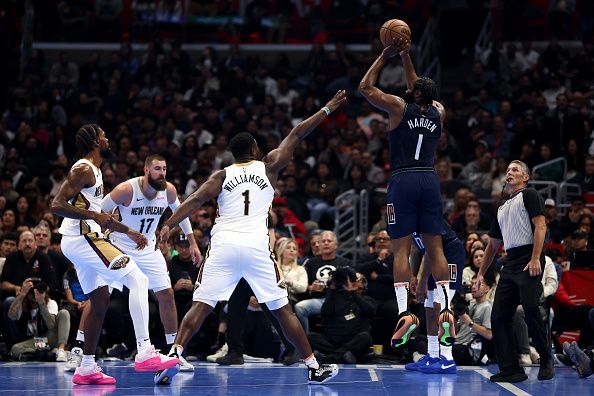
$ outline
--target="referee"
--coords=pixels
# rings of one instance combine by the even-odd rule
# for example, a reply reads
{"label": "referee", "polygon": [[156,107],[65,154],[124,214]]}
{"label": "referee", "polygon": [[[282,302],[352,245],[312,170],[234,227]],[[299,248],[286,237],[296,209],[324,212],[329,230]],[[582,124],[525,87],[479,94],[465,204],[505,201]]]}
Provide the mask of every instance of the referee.
{"label": "referee", "polygon": [[535,346],[540,356],[539,380],[545,380],[554,378],[554,364],[546,331],[546,327],[539,306],[543,292],[541,281],[545,260],[542,252],[546,230],[543,199],[535,189],[526,187],[530,176],[528,166],[523,162],[514,159],[508,166],[506,176],[506,187],[511,194],[508,200],[498,208],[497,221],[493,223],[489,234],[490,238],[485,252],[485,256],[477,277],[477,288],[484,281],[483,276],[491,264],[499,247],[503,241],[507,256],[500,273],[500,279],[496,290],[491,317],[493,338],[499,364],[500,372],[490,377],[491,382],[520,382],[528,378],[521,366],[514,346],[514,339],[512,327],[513,318],[519,303],[523,306],[526,323]]}

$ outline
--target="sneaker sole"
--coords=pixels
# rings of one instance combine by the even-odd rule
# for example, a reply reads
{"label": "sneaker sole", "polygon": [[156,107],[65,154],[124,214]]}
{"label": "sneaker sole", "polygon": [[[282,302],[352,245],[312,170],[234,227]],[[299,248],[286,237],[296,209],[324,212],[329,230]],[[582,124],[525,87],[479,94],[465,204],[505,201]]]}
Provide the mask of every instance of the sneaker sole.
{"label": "sneaker sole", "polygon": [[179,373],[180,369],[179,365],[174,365],[176,366],[160,371],[159,371],[155,374],[154,381],[155,385],[169,385],[171,382],[174,376]]}
{"label": "sneaker sole", "polygon": [[451,346],[453,345],[455,341],[455,337],[452,337],[450,331],[450,323],[448,322],[443,322],[441,325],[442,329],[444,330],[444,334],[439,338],[439,343],[444,346]]}
{"label": "sneaker sole", "polygon": [[402,338],[397,339],[393,339],[391,340],[391,344],[392,348],[397,348],[406,344],[409,340],[413,332],[417,329],[417,325],[416,324],[412,324],[403,336]]}
{"label": "sneaker sole", "polygon": [[331,375],[322,381],[309,381],[307,382],[311,385],[316,385],[323,384],[329,381],[335,377],[338,373],[339,372],[339,368],[337,366],[337,368],[333,373],[332,371]]}

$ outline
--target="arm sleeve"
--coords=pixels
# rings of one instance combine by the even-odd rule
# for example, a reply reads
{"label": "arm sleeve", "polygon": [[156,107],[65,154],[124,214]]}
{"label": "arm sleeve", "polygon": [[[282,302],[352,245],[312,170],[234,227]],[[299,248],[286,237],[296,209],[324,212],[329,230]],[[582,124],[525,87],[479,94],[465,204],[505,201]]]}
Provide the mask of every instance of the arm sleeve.
{"label": "arm sleeve", "polygon": [[528,188],[522,192],[523,194],[523,198],[524,204],[529,215],[530,219],[540,215],[544,215],[544,203],[542,198],[538,192],[532,188]]}
{"label": "arm sleeve", "polygon": [[[186,235],[192,234],[193,233],[191,225],[189,218],[184,218],[179,224],[179,225],[181,229],[184,233]],[[173,212],[179,207],[181,203],[180,204],[179,198],[176,197],[176,200],[171,204],[169,206]]]}
{"label": "arm sleeve", "polygon": [[102,211],[108,213],[112,211],[117,205],[113,200],[111,197],[111,194],[108,194],[102,199],[101,203],[101,207]]}

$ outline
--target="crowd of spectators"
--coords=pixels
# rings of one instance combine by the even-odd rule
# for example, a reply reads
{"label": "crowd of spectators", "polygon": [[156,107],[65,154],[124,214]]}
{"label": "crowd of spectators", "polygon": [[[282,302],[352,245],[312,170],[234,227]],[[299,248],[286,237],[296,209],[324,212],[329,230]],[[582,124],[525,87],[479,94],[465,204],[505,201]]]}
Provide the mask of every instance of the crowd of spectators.
{"label": "crowd of spectators", "polygon": [[[21,79],[12,82],[11,95],[0,122],[0,255],[3,310],[2,337],[14,358],[40,357],[38,339],[45,337],[60,361],[75,334],[85,300],[73,268],[60,252],[59,220],[47,208],[75,159],[74,134],[83,123],[99,122],[110,141],[112,156],[102,167],[105,194],[126,179],[143,174],[144,159],[153,152],[167,158],[169,179],[185,199],[214,171],[233,162],[226,144],[236,132],[252,132],[263,153],[275,148],[297,122],[314,113],[338,89],[348,89],[350,103],[326,119],[314,134],[303,142],[279,178],[273,209],[274,228],[281,242],[276,247],[282,270],[287,277],[291,302],[301,322],[326,352],[346,337],[357,337],[353,348],[324,358],[350,362],[362,360],[369,345],[387,343],[398,311],[392,285],[392,252],[385,226],[385,192],[390,172],[385,114],[374,111],[355,90],[366,66],[381,50],[376,40],[370,53],[349,52],[339,43],[333,51],[315,43],[305,62],[298,64],[282,53],[271,63],[232,44],[225,54],[208,47],[195,57],[183,50],[179,41],[164,44],[155,40],[144,53],[133,52],[129,42],[122,43],[120,50],[107,55],[94,52],[78,63],[68,52],[61,52],[55,62],[48,62],[43,50],[33,50]],[[532,174],[536,180],[575,182],[582,189],[565,215],[559,216],[556,201],[547,198],[548,252],[560,271],[571,268],[578,252],[592,248],[594,240],[593,217],[587,205],[594,190],[594,80],[594,45],[589,41],[571,52],[552,39],[541,53],[532,49],[529,41],[518,47],[497,44],[477,57],[463,86],[450,98],[443,98],[448,113],[437,152],[436,170],[440,178],[445,205],[444,215],[467,246],[468,265],[461,274],[468,286],[482,258],[486,235],[501,197],[507,163],[518,158],[532,167],[560,157],[567,161],[567,171],[553,164]],[[369,192],[369,251],[356,261],[342,257],[340,242],[332,232],[312,232],[333,229],[336,211],[346,209],[336,197],[348,190]],[[178,238],[159,245],[168,263],[180,320],[188,309],[197,270],[190,263],[186,241]],[[116,355],[133,350],[131,323],[126,316],[125,295],[113,294],[108,325],[101,345]],[[553,326],[582,328],[582,343],[591,340],[591,307],[576,306],[560,288],[549,296],[556,313]],[[216,203],[207,203],[190,218],[198,244],[205,251],[216,214]],[[395,58],[380,75],[380,87],[396,94],[403,92],[402,65]],[[219,318],[214,317],[189,350],[204,355],[217,336]],[[486,318],[484,308],[497,284],[495,271],[488,288],[479,291],[465,290],[463,299],[481,304],[480,317]],[[342,266],[357,270],[346,284],[326,284],[331,273]],[[352,310],[358,319],[354,328],[336,323],[336,308]],[[153,300],[151,334],[162,339],[156,304]]]}

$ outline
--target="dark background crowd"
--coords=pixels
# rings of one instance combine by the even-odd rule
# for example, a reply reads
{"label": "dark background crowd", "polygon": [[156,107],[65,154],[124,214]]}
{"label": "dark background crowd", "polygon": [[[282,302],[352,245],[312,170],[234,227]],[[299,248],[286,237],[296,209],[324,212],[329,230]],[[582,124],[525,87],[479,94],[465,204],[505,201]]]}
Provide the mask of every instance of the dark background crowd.
{"label": "dark background crowd", "polygon": [[[5,56],[0,67],[0,253],[3,312],[1,331],[5,357],[16,343],[51,332],[63,319],[49,323],[44,316],[9,311],[26,278],[37,278],[34,288],[54,300],[50,314],[58,318],[60,308],[69,313],[68,339],[49,341],[57,356],[72,343],[86,298],[78,286],[74,269],[60,252],[59,219],[50,213],[49,204],[75,161],[74,136],[81,124],[100,123],[110,142],[112,156],[102,166],[105,193],[129,178],[142,175],[145,157],[156,152],[167,159],[167,178],[185,199],[214,171],[233,162],[226,143],[238,132],[252,132],[263,153],[274,149],[296,123],[317,111],[340,88],[349,92],[348,104],[327,118],[298,148],[292,161],[280,175],[272,212],[278,240],[295,239],[297,266],[303,265],[308,275],[296,280],[290,298],[302,322],[313,332],[349,337],[368,332],[367,346],[353,355],[363,360],[371,344],[387,344],[398,313],[394,294],[390,245],[385,229],[385,194],[390,175],[386,115],[372,108],[357,92],[357,86],[368,66],[382,50],[376,35],[380,25],[392,15],[408,21],[417,40],[430,17],[439,22],[440,55],[445,67],[463,69],[464,80],[455,85],[442,78],[441,92],[447,115],[437,152],[436,170],[441,180],[445,216],[468,249],[464,283],[469,286],[481,260],[489,228],[500,200],[507,164],[518,158],[534,169],[532,179],[558,186],[563,182],[575,183],[575,189],[562,197],[569,204],[560,206],[557,195],[546,195],[547,253],[556,267],[557,285],[563,271],[571,269],[577,257],[594,246],[593,217],[588,204],[594,203],[594,80],[593,7],[589,1],[572,2],[573,8],[559,8],[556,1],[495,2],[483,1],[448,7],[428,0],[415,7],[411,1],[247,1],[244,10],[234,1],[0,1],[0,48]],[[336,212],[345,209],[336,198],[344,192],[366,190],[370,197],[367,248],[356,260],[341,257],[341,241],[318,230],[334,230]],[[331,319],[326,295],[343,292],[341,285],[318,287],[317,267],[348,265],[366,277],[356,277],[357,292],[367,299],[349,298],[341,306],[358,311],[358,325],[344,328]],[[191,264],[186,240],[175,238],[159,247],[167,259],[181,319],[188,306],[197,271]],[[134,338],[124,295],[114,292],[101,343],[103,352],[122,357],[134,352]],[[591,306],[576,306],[560,286],[556,285],[547,302],[556,311],[554,329],[581,328],[580,344],[592,342]],[[190,345],[191,354],[203,356],[224,344],[225,314],[214,315]],[[191,219],[200,248],[205,250],[216,214],[215,201],[194,212]],[[119,50],[23,47],[29,34],[38,42],[120,42]],[[383,69],[377,85],[385,91],[400,95],[405,89],[401,62],[396,58]],[[272,53],[241,47],[246,43],[308,44],[311,48],[300,56],[282,50]],[[491,18],[492,44],[475,52],[474,44],[487,14]],[[151,335],[164,343],[155,300],[151,304]],[[467,19],[473,34],[457,37],[451,26]],[[41,298],[32,293],[25,308],[35,309]],[[37,347],[12,358],[40,357]],[[197,42],[214,44],[195,51],[183,45]],[[584,312],[576,325],[571,313],[578,309]],[[466,288],[462,300],[474,301],[473,293]],[[146,50],[133,50],[132,42],[146,44]],[[260,346],[247,351],[254,356],[267,349]],[[27,19],[28,5],[33,7],[36,17]],[[307,300],[322,300],[316,311],[312,306]],[[522,29],[509,28],[519,20],[525,22]],[[366,50],[344,44],[370,44]],[[282,261],[286,240],[276,258]],[[343,352],[328,359],[344,360]],[[255,301],[250,312],[259,312]]]}

